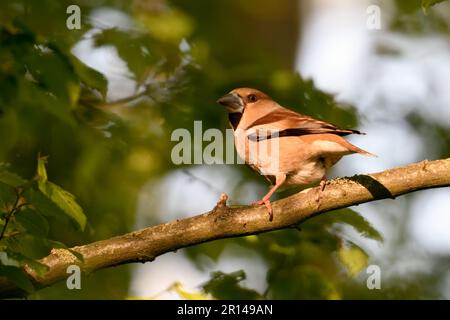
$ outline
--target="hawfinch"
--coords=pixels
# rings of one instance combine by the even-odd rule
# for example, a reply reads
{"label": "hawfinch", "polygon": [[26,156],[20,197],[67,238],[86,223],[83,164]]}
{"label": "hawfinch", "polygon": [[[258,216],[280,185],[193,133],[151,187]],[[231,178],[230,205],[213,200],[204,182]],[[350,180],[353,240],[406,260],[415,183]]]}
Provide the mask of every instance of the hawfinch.
{"label": "hawfinch", "polygon": [[305,185],[320,181],[319,201],[321,191],[325,188],[327,170],[335,164],[345,155],[356,153],[364,155],[373,155],[347,142],[342,136],[353,134],[363,134],[356,130],[342,129],[332,124],[303,115],[281,106],[264,93],[253,88],[237,88],[216,101],[227,109],[230,123],[234,130],[235,144],[238,155],[252,168],[268,179],[273,185],[269,192],[259,201],[255,205],[265,205],[269,212],[269,220],[272,221],[273,215],[270,198],[274,192],[282,188]]}

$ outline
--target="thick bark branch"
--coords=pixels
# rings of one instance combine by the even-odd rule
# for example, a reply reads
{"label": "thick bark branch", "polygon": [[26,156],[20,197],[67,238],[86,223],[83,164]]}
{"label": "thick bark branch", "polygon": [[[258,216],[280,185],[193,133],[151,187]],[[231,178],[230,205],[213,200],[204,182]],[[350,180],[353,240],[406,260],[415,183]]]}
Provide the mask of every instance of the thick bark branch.
{"label": "thick bark branch", "polygon": [[[318,188],[309,189],[273,203],[274,219],[270,223],[265,206],[255,207],[229,208],[225,204],[226,198],[222,198],[214,209],[209,212],[189,218],[165,223],[116,237],[73,248],[71,249],[83,255],[84,262],[80,261],[66,249],[55,249],[46,257],[40,260],[50,268],[44,276],[40,277],[30,268],[25,269],[37,288],[49,286],[67,277],[66,268],[72,264],[78,264],[84,272],[92,272],[99,269],[127,263],[152,261],[159,255],[185,247],[217,239],[249,235],[294,226],[315,215],[332,210],[381,199],[392,198],[421,189],[450,186],[450,158],[444,160],[426,161],[377,173],[337,179],[329,182],[322,194],[319,209],[316,202]],[[0,297],[11,297],[20,293],[16,286],[7,280],[0,278]]]}

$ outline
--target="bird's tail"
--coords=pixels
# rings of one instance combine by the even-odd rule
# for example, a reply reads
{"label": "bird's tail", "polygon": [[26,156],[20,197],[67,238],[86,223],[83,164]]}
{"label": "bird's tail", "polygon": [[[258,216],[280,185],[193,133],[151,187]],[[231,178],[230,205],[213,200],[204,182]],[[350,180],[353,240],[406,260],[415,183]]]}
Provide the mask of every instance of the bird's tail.
{"label": "bird's tail", "polygon": [[362,135],[366,135],[366,133],[364,132],[359,131],[359,130],[352,129],[349,131],[352,131],[352,133]]}
{"label": "bird's tail", "polygon": [[378,157],[378,156],[374,154],[357,147],[351,144],[352,147],[351,150],[352,151],[356,153],[358,153],[365,156]]}

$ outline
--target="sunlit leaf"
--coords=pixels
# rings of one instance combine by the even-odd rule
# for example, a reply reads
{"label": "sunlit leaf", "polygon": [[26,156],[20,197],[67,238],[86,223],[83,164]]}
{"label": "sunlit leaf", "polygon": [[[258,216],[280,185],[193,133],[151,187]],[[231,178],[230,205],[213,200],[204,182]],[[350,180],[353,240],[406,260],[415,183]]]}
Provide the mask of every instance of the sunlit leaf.
{"label": "sunlit leaf", "polygon": [[190,18],[181,11],[171,9],[158,14],[148,14],[147,12],[141,11],[136,14],[137,18],[145,27],[152,36],[162,41],[166,41],[175,43],[179,43],[181,39],[188,36],[192,31],[192,22]]}
{"label": "sunlit leaf", "polygon": [[346,268],[348,272],[351,276],[356,276],[367,266],[369,257],[368,257],[367,253],[358,246],[353,243],[350,243],[345,245],[341,246],[337,253],[338,257],[341,262]]}
{"label": "sunlit leaf", "polygon": [[183,289],[183,287],[181,283],[177,282],[170,287],[174,290],[175,290],[180,297],[187,300],[209,300],[210,298],[209,296],[200,292],[189,292]]}
{"label": "sunlit leaf", "polygon": [[86,217],[82,209],[78,204],[72,194],[51,182],[47,180],[47,175],[45,167],[45,158],[40,157],[38,160],[38,167],[37,171],[38,183],[39,190],[45,195],[53,202],[66,214],[73,219],[77,223],[81,230],[84,230],[86,223]]}
{"label": "sunlit leaf", "polygon": [[274,243],[270,245],[270,250],[275,253],[288,256],[294,255],[296,251],[294,247],[290,246],[282,246],[276,243]]}
{"label": "sunlit leaf", "polygon": [[70,83],[68,83],[68,92],[70,105],[73,109],[76,106],[80,97],[81,89],[80,85],[76,83],[72,82]]}
{"label": "sunlit leaf", "polygon": [[48,178],[46,168],[47,161],[47,157],[41,157],[41,155],[38,159],[37,168],[37,176],[40,182],[47,182]]}
{"label": "sunlit leaf", "polygon": [[39,184],[39,190],[49,198],[64,212],[75,221],[76,221],[79,226],[81,230],[84,230],[86,223],[86,217],[81,207],[77,203],[74,196],[70,193],[64,190],[58,186],[48,181],[47,182]]}
{"label": "sunlit leaf", "polygon": [[448,0],[422,0],[422,8],[424,12],[425,12],[431,7],[437,4]]}

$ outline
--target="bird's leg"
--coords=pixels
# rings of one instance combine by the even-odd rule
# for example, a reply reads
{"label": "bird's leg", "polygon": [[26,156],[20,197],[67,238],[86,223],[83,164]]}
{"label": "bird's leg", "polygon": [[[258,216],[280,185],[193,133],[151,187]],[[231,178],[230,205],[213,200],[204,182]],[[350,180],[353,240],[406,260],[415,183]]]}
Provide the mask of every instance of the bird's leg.
{"label": "bird's leg", "polygon": [[273,221],[273,212],[270,200],[270,198],[277,189],[285,182],[286,178],[286,174],[282,173],[276,175],[276,182],[275,184],[269,191],[261,200],[254,203],[252,204],[255,205],[260,205],[264,204],[268,210],[269,214],[269,221]]}
{"label": "bird's leg", "polygon": [[318,192],[317,199],[316,198],[317,205],[317,209],[321,208],[320,207],[320,205],[322,194],[322,193],[324,190],[327,183],[327,179],[326,176],[323,176],[321,180],[320,180]]}

